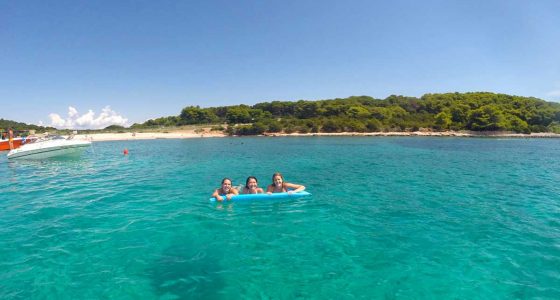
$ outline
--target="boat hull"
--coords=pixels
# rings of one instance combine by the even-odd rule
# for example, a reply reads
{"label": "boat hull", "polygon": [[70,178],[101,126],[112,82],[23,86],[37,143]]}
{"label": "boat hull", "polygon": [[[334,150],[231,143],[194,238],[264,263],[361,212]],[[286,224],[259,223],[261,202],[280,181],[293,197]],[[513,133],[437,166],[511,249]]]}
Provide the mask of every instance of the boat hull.
{"label": "boat hull", "polygon": [[29,149],[24,147],[10,151],[7,155],[8,159],[44,159],[53,157],[66,156],[73,156],[81,154],[83,151],[91,145],[91,142],[78,142],[76,143],[68,144],[45,147],[40,147]]}

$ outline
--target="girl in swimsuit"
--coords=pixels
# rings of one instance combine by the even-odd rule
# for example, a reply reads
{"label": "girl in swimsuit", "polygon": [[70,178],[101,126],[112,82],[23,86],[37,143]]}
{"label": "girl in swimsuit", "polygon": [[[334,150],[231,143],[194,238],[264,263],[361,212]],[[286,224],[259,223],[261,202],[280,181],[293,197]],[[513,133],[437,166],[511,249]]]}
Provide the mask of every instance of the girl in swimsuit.
{"label": "girl in swimsuit", "polygon": [[277,172],[273,174],[272,179],[272,184],[267,187],[267,192],[268,194],[275,193],[280,193],[284,192],[291,193],[297,192],[305,190],[305,186],[301,185],[284,182],[284,180],[282,174],[278,172]]}
{"label": "girl in swimsuit", "polygon": [[216,189],[212,195],[212,197],[215,197],[217,201],[223,201],[223,197],[220,195],[225,195],[226,200],[231,200],[232,195],[238,195],[239,193],[236,189],[232,187],[232,183],[230,179],[228,178],[224,178],[221,184],[221,188]]}
{"label": "girl in swimsuit", "polygon": [[246,184],[244,188],[243,186],[242,194],[257,194],[264,193],[264,191],[263,189],[258,187],[258,183],[257,178],[253,176],[249,176],[246,181]]}
{"label": "girl in swimsuit", "polygon": [[8,131],[9,144],[10,150],[14,149],[13,142],[14,135],[13,130],[12,128],[9,128]]}

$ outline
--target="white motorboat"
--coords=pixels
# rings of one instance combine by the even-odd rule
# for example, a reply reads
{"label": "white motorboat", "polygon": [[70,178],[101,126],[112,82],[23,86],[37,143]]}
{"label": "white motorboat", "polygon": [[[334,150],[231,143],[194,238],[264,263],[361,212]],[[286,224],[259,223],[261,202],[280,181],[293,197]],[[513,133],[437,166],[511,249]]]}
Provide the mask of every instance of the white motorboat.
{"label": "white motorboat", "polygon": [[53,157],[75,155],[79,154],[91,145],[91,141],[67,139],[60,136],[56,136],[52,137],[39,139],[31,143],[26,144],[17,149],[11,150],[7,155],[8,159],[24,158],[27,159],[41,159]]}

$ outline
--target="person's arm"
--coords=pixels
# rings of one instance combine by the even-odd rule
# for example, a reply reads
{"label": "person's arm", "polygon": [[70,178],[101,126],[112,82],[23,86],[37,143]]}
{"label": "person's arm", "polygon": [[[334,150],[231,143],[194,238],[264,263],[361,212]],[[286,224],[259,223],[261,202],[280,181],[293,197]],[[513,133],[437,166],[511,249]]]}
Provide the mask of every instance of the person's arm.
{"label": "person's arm", "polygon": [[261,194],[265,192],[264,191],[262,188],[258,188],[256,189],[257,193],[257,194]]}
{"label": "person's arm", "polygon": [[219,191],[217,188],[212,195],[212,197],[215,197],[217,201],[223,201],[223,198],[220,196]]}
{"label": "person's arm", "polygon": [[289,183],[285,183],[283,184],[287,187],[286,188],[294,189],[293,190],[289,190],[288,193],[294,193],[299,192],[305,190],[305,186],[296,184]]}
{"label": "person's arm", "polygon": [[227,200],[231,200],[231,197],[235,195],[238,195],[239,193],[237,189],[233,188],[231,188],[230,193],[227,194],[226,197]]}
{"label": "person's arm", "polygon": [[274,187],[273,185],[269,185],[268,184],[266,193],[268,194],[272,194],[273,190],[274,192]]}

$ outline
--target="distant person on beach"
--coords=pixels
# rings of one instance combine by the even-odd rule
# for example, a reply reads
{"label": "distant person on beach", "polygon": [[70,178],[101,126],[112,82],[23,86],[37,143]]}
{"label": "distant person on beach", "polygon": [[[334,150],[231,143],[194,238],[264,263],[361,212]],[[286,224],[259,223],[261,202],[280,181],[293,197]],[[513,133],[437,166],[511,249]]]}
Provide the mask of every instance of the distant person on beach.
{"label": "distant person on beach", "polygon": [[249,176],[246,181],[246,184],[244,188],[243,186],[242,193],[243,194],[259,194],[264,193],[264,190],[263,189],[258,187],[258,183],[257,178],[253,176]]}
{"label": "distant person on beach", "polygon": [[9,146],[11,150],[14,149],[13,144],[13,134],[14,136],[13,130],[14,129],[10,128],[9,127],[8,132]]}
{"label": "distant person on beach", "polygon": [[281,173],[277,172],[273,174],[272,179],[272,184],[267,187],[267,192],[268,194],[275,193],[280,193],[285,192],[292,193],[301,191],[305,190],[305,186],[301,185],[284,182],[284,179]]}
{"label": "distant person on beach", "polygon": [[236,189],[232,187],[232,181],[228,178],[224,178],[221,184],[221,188],[216,189],[212,195],[212,197],[215,197],[217,201],[223,201],[223,197],[220,195],[225,195],[226,200],[231,200],[231,197],[240,193]]}

